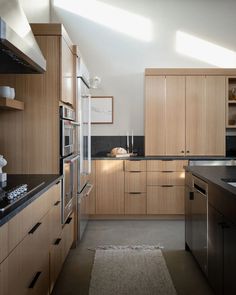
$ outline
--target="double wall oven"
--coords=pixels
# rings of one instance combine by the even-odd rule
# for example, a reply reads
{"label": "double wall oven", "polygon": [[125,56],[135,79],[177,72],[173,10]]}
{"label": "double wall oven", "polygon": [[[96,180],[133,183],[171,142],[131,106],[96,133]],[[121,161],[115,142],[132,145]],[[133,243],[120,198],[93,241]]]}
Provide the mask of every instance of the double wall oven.
{"label": "double wall oven", "polygon": [[79,165],[79,157],[80,157],[79,153],[76,153],[76,126],[78,125],[75,119],[75,111],[68,107],[62,106],[60,108],[60,142],[60,170],[63,175],[62,186],[62,223],[64,224],[66,220],[72,212],[73,208],[73,196],[75,195],[76,183],[76,179],[75,174],[78,169]]}

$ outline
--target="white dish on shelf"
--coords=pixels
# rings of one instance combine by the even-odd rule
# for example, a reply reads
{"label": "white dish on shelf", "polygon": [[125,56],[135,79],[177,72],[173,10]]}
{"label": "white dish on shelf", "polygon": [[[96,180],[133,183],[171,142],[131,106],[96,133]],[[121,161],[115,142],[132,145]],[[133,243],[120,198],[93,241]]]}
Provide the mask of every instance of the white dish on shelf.
{"label": "white dish on shelf", "polygon": [[10,99],[14,99],[15,97],[15,89],[8,86],[0,86],[0,97]]}

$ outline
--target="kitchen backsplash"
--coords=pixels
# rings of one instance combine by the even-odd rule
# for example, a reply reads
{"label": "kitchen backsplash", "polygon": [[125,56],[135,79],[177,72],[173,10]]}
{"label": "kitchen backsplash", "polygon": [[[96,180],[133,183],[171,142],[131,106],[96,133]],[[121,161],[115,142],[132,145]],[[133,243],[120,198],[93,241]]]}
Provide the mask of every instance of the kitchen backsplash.
{"label": "kitchen backsplash", "polygon": [[226,156],[228,157],[232,157],[236,156],[236,136],[226,136]]}
{"label": "kitchen backsplash", "polygon": [[[92,136],[91,139],[91,153],[92,157],[104,157],[115,147],[121,147],[126,149],[126,136]],[[138,156],[143,156],[144,154],[144,136],[134,136],[134,153],[138,153]],[[130,142],[131,140],[131,135],[130,137]]]}

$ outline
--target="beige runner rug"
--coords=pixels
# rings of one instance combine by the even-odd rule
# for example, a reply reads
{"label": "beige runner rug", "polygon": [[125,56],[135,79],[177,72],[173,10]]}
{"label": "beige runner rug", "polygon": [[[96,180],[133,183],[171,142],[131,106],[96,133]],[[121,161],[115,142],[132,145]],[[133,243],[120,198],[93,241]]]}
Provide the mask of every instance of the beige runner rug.
{"label": "beige runner rug", "polygon": [[90,284],[89,295],[177,295],[176,291],[169,273],[163,256],[159,246],[104,246],[96,249]]}

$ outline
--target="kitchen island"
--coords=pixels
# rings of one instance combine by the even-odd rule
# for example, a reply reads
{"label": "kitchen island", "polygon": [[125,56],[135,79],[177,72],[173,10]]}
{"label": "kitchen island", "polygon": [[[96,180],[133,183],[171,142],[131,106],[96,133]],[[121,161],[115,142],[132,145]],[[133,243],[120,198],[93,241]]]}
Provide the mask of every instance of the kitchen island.
{"label": "kitchen island", "polygon": [[216,294],[236,294],[236,287],[234,269],[236,262],[236,188],[233,183],[236,182],[236,167],[228,166],[201,167],[197,166],[191,167],[189,166],[185,168],[186,172],[185,189],[185,207],[186,233],[185,237],[186,245],[186,249],[191,251],[203,271]]}

